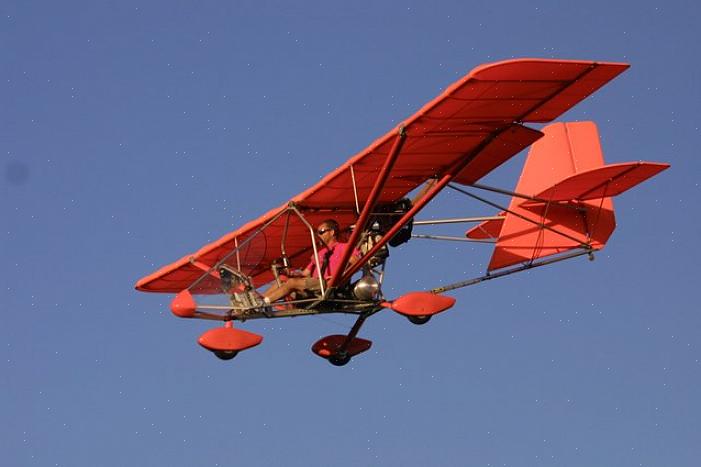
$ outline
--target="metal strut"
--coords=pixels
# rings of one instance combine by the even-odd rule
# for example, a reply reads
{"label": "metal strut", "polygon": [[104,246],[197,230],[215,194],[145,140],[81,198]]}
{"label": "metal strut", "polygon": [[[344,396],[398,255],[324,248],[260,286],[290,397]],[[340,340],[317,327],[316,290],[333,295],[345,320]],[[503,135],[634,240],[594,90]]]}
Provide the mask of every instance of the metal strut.
{"label": "metal strut", "polygon": [[483,276],[431,289],[428,292],[436,294],[465,287],[518,272],[543,266],[584,255],[590,255],[590,259],[593,259],[593,255],[594,249],[585,249],[582,251],[578,251],[553,258],[537,262],[530,262],[521,266],[491,274],[489,273]]}
{"label": "metal strut", "polygon": [[335,272],[328,282],[328,289],[331,289],[343,281],[339,280],[345,277],[343,273],[349,262],[354,247],[357,243],[362,232],[364,231],[370,215],[380,196],[385,183],[398,156],[406,139],[406,131],[404,126],[400,125],[393,144],[387,157],[381,169],[356,223],[355,227],[348,242],[349,248],[346,249],[339,263],[340,265],[339,270]]}
{"label": "metal strut", "polygon": [[439,235],[417,234],[412,234],[410,238],[424,239],[435,240],[456,241],[460,242],[483,243],[495,244],[497,240],[491,239],[474,239],[462,237]]}
{"label": "metal strut", "polygon": [[[456,161],[442,173],[443,174],[424,191],[419,199],[414,199],[412,207],[402,215],[402,216],[382,237],[365,255],[370,258],[374,255],[394,237],[411,219],[464,169],[477,155],[502,134],[512,127],[512,124],[498,131],[494,132],[491,136],[484,140],[466,156]],[[356,272],[363,266],[362,261],[358,261],[347,269],[342,278],[341,282],[348,280]]]}
{"label": "metal strut", "polygon": [[[516,192],[502,189],[482,184],[473,183],[466,186],[468,186],[482,190],[483,190],[514,197],[524,199],[531,201],[540,202],[545,204],[549,204],[553,202],[552,200],[545,199]],[[562,206],[579,211],[586,212],[586,209],[582,207],[569,204],[558,204]]]}
{"label": "metal strut", "polygon": [[359,315],[352,328],[341,345],[335,352],[342,355],[347,352],[348,347],[351,343],[356,337],[365,320],[383,308],[381,307],[377,307],[365,312],[363,312]]}
{"label": "metal strut", "polygon": [[564,237],[577,243],[582,248],[590,248],[590,246],[582,242],[578,239],[574,237],[549,226],[542,222],[540,223],[534,221],[522,215],[500,205],[455,186],[449,183],[448,187],[465,195],[482,202],[495,208],[513,215],[542,229],[548,230],[556,234]]}

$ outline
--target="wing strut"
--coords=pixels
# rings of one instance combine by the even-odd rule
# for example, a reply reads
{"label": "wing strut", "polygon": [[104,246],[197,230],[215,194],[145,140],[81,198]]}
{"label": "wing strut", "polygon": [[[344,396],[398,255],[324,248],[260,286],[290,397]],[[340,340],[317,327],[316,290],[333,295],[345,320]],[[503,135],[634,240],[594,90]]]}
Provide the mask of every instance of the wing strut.
{"label": "wing strut", "polygon": [[[497,188],[481,184],[475,183],[467,185],[479,189],[493,192],[518,198],[539,202],[546,204],[553,202],[553,199],[547,199],[535,196],[532,196],[512,191]],[[580,207],[567,204],[563,206],[580,211],[586,211],[585,209]],[[452,188],[454,186],[449,186]]]}
{"label": "wing strut", "polygon": [[[497,139],[504,133],[513,127],[513,125],[509,125],[497,132],[493,133],[491,137],[486,139],[472,151],[464,157],[456,162],[444,172],[442,176],[433,183],[420,198],[416,199],[413,205],[395,224],[361,259],[351,266],[342,276],[341,283],[349,280],[366,262],[362,260],[366,258],[371,258],[395,236],[415,215],[443,189],[476,157],[491,143]],[[360,229],[355,228],[354,234],[359,233]],[[350,255],[352,249],[348,249],[346,253]]]}
{"label": "wing strut", "polygon": [[360,215],[359,203],[358,196],[357,186],[354,171],[353,164],[350,164],[349,167],[352,181],[354,196],[356,215]]}
{"label": "wing strut", "polygon": [[401,125],[392,147],[375,182],[361,213],[357,221],[348,243],[351,247],[346,249],[340,263],[340,267],[334,275],[329,281],[328,286],[330,290],[338,281],[348,263],[354,248],[364,230],[370,214],[375,206],[393,166],[406,139],[406,129]]}

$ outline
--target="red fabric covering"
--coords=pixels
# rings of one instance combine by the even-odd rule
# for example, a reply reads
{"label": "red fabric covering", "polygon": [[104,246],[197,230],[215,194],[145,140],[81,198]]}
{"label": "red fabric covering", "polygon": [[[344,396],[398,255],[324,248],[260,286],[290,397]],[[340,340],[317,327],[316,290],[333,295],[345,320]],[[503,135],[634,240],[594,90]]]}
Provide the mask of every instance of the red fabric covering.
{"label": "red fabric covering", "polygon": [[668,168],[670,164],[662,163],[644,162],[640,161],[607,165],[576,174],[539,193],[537,197],[554,201],[587,200],[616,196],[628,190]]}
{"label": "red fabric covering", "polygon": [[[450,86],[439,96],[403,122],[408,137],[379,199],[379,204],[397,201],[431,177],[438,175],[461,158],[471,158],[470,162],[455,180],[460,183],[470,183],[478,180],[541,137],[540,132],[522,126],[520,122],[545,122],[554,119],[628,68],[628,64],[534,59],[518,59],[482,65]],[[307,190],[290,200],[305,210],[305,216],[313,226],[329,217],[335,218],[343,228],[355,222],[353,189],[350,167],[354,171],[360,203],[367,199],[377,175],[397,133],[395,127]],[[236,243],[241,244],[274,216],[288,208],[287,202],[242,227],[137,281],[136,288],[142,291],[174,293],[189,287],[204,274],[201,265],[213,265],[232,252]],[[270,263],[280,256],[280,244],[287,216],[281,216],[239,252],[241,270],[253,277],[257,286],[271,280]],[[311,237],[305,225],[293,218],[288,229],[286,249],[294,267],[304,267],[310,251]],[[219,281],[210,275],[190,290],[195,294],[219,294]],[[226,261],[236,268],[238,262],[232,257]]]}

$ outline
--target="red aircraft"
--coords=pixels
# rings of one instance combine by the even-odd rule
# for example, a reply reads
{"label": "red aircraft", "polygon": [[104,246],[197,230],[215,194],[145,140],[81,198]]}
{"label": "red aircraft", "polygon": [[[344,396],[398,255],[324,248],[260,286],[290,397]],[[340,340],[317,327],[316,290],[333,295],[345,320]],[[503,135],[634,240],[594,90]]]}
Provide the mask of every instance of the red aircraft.
{"label": "red aircraft", "polygon": [[[313,344],[312,351],[337,366],[345,365],[352,357],[371,348],[371,342],[356,336],[367,318],[387,308],[420,325],[453,306],[456,300],[443,292],[587,254],[591,260],[594,252],[603,248],[616,226],[612,198],[668,168],[669,164],[648,162],[604,164],[597,129],[593,122],[554,123],[537,130],[524,124],[550,122],[630,67],[623,63],[534,59],[517,59],[482,65],[451,85],[439,96],[303,193],[225,236],[137,281],[136,290],[177,294],[170,308],[177,317],[222,321],[225,325],[206,331],[198,343],[225,361],[262,342],[262,336],[234,327],[232,322],[339,312],[358,316],[348,335],[330,335]],[[491,243],[494,249],[485,275],[423,291],[412,291],[392,300],[383,296],[382,285],[390,246],[397,247],[414,237]],[[341,257],[338,272],[326,280],[319,279],[318,291],[294,294],[269,304],[262,300],[257,288],[269,283],[281,284],[311,261],[319,268],[322,264],[320,240],[315,227],[328,218],[334,218],[361,256],[353,263],[351,247]],[[447,188],[497,209],[496,216],[416,221],[415,216],[441,191]],[[529,152],[515,190],[496,189],[477,182],[529,145]],[[460,222],[478,223],[462,237],[412,234],[414,226]],[[222,305],[197,304],[194,295],[222,295]],[[484,192],[511,196],[507,207],[484,197]]]}

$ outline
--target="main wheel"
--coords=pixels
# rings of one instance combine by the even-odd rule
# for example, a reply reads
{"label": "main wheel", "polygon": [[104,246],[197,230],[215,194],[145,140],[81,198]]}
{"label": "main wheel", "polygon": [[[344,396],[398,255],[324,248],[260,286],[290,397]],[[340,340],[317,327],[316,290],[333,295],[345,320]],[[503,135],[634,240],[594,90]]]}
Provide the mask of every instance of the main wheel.
{"label": "main wheel", "polygon": [[337,366],[343,366],[347,364],[351,359],[351,356],[346,353],[342,354],[335,354],[328,358],[328,360],[332,365]]}
{"label": "main wheel", "polygon": [[214,355],[220,359],[223,360],[230,360],[234,358],[238,353],[238,351],[227,351],[220,350],[216,351],[213,351]]}
{"label": "main wheel", "polygon": [[431,319],[431,315],[424,315],[422,316],[407,316],[408,320],[412,323],[416,325],[422,325],[426,323]]}

